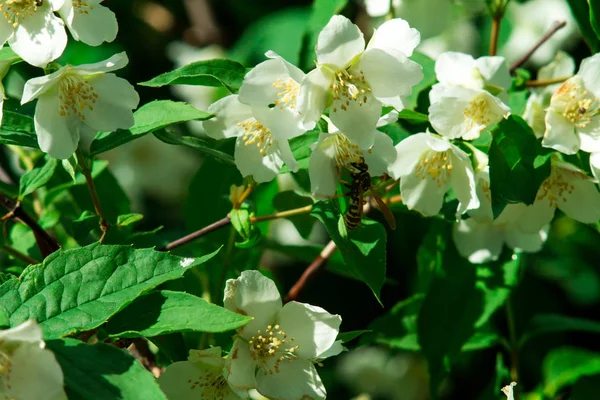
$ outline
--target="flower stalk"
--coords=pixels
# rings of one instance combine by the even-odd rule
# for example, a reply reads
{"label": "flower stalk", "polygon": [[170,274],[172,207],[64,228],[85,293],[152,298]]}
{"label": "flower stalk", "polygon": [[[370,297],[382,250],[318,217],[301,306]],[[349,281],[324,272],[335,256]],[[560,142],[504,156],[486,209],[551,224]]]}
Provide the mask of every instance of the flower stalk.
{"label": "flower stalk", "polygon": [[102,243],[104,240],[110,226],[105,217],[103,213],[100,201],[97,192],[91,173],[91,169],[88,165],[86,161],[84,156],[79,148],[76,151],[76,156],[80,169],[86,180],[87,185],[89,193],[93,203],[96,214],[100,217],[100,228],[102,232],[99,242]]}

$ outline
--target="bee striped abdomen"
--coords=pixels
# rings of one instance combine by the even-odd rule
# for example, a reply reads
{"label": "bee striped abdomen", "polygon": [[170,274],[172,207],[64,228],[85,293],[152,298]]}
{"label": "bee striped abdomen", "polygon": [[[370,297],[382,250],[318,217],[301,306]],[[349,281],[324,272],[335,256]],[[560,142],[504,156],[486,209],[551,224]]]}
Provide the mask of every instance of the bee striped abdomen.
{"label": "bee striped abdomen", "polygon": [[363,159],[361,163],[351,163],[355,170],[351,172],[352,181],[350,187],[349,199],[349,204],[344,217],[344,222],[348,231],[355,229],[361,225],[363,210],[363,194],[370,186],[370,177],[367,164],[365,164]]}

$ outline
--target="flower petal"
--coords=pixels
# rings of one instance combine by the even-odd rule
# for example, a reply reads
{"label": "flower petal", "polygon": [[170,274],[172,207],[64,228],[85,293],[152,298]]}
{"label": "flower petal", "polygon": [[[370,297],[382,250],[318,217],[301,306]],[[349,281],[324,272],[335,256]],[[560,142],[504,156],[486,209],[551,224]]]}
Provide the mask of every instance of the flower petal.
{"label": "flower petal", "polygon": [[600,53],[594,55],[583,60],[581,64],[580,68],[577,74],[583,81],[586,89],[592,92],[596,96],[600,96],[600,82],[597,77],[600,76]]}
{"label": "flower petal", "polygon": [[250,107],[239,102],[237,95],[229,95],[215,102],[208,107],[208,112],[215,115],[215,117],[202,123],[207,135],[212,138],[219,139],[242,136],[245,130],[237,124],[253,117],[252,111]]}
{"label": "flower petal", "polygon": [[4,330],[0,330],[0,342],[4,343],[17,342],[22,342],[39,343],[40,347],[44,347],[42,340],[43,335],[40,327],[34,320],[29,320],[13,328],[8,329]]}
{"label": "flower petal", "polygon": [[47,5],[41,6],[49,9],[42,12],[37,12],[33,13],[21,21],[14,33],[8,40],[8,42],[13,51],[29,64],[39,67],[45,67],[49,62],[58,58],[63,52],[67,43],[67,35],[65,30],[63,21],[52,13]]}
{"label": "flower petal", "polygon": [[336,192],[339,179],[335,158],[336,148],[336,141],[335,134],[320,134],[319,139],[309,159],[309,176],[311,184],[311,192],[319,198],[326,198],[329,196],[334,196]]}
{"label": "flower petal", "polygon": [[392,178],[399,179],[400,177],[412,174],[416,166],[424,152],[430,149],[428,139],[429,134],[423,133],[417,133],[406,138],[396,145],[397,156],[394,162],[389,167],[389,173]]}
{"label": "flower petal", "polygon": [[225,366],[223,372],[230,386],[239,390],[247,390],[256,387],[256,363],[252,358],[248,343],[237,337],[234,342]]}
{"label": "flower petal", "polygon": [[83,4],[69,0],[65,2],[59,11],[59,13],[66,23],[74,39],[91,46],[98,46],[104,42],[111,42],[116,38],[118,27],[116,16],[110,9],[101,5],[99,1],[89,0]]}
{"label": "flower petal", "polygon": [[443,183],[439,186],[436,181],[429,179],[429,177],[422,178],[413,173],[402,177],[400,181],[400,191],[403,203],[410,209],[418,211],[425,216],[435,216],[440,210],[443,202],[443,198],[448,189],[449,183]]}
{"label": "flower petal", "polygon": [[332,315],[325,310],[319,307],[293,301],[286,304],[281,310],[278,315],[277,321],[281,328],[288,336],[294,338],[294,344],[298,346],[294,353],[299,357],[310,360],[320,357],[323,353],[331,348],[334,343],[339,332],[339,328],[341,323],[341,317],[338,315]]}
{"label": "flower petal", "polygon": [[447,52],[439,55],[436,61],[435,68],[436,75],[438,80],[441,84],[449,86],[460,85],[464,85],[471,88],[482,88],[483,84],[482,80],[474,81],[473,70],[476,66],[476,63],[472,56],[463,53],[455,52]]}
{"label": "flower petal", "polygon": [[536,200],[532,205],[527,206],[527,208],[516,222],[516,223],[520,232],[534,234],[540,231],[545,226],[551,222],[554,216],[556,207],[549,202],[547,197],[545,197]]}
{"label": "flower petal", "polygon": [[290,78],[287,68],[281,59],[269,59],[258,64],[245,75],[242,85],[239,91],[239,102],[253,106],[267,107],[275,103],[281,90],[274,85],[279,80],[283,82]]}
{"label": "flower petal", "polygon": [[302,82],[298,96],[297,101],[298,112],[306,128],[311,129],[321,118],[321,114],[325,109],[330,96],[329,90],[333,77],[321,68],[317,68],[306,75]]}
{"label": "flower petal", "polygon": [[308,130],[302,125],[292,109],[275,107],[271,108],[267,107],[256,107],[256,106],[252,108],[252,113],[258,122],[259,122],[271,132],[273,139],[280,141],[286,141],[290,139],[301,135]]}
{"label": "flower petal", "polygon": [[560,152],[567,154],[574,154],[580,149],[580,140],[575,130],[575,127],[560,114],[550,109],[546,115],[546,130],[542,142],[542,146],[552,148]]}
{"label": "flower petal", "polygon": [[120,78],[113,74],[109,73],[95,76],[87,81],[93,88],[98,97],[97,101],[93,104],[92,109],[85,108],[82,112],[85,117],[84,121],[86,125],[98,131],[109,132],[118,129],[128,129],[134,125],[133,109],[137,108],[139,101],[139,96],[133,87],[127,80]]}
{"label": "flower petal", "polygon": [[279,368],[279,372],[274,374],[264,374],[259,372],[257,375],[257,391],[261,394],[273,400],[316,400],[325,399],[326,395],[326,390],[313,364],[309,361],[301,359],[286,360],[281,363]]}
{"label": "flower petal", "polygon": [[78,117],[74,116],[61,116],[59,113],[59,103],[58,94],[56,92],[40,97],[37,103],[34,118],[35,129],[37,134],[40,149],[55,158],[62,159],[68,159],[75,151],[80,139],[80,133],[82,129],[82,124]]}
{"label": "flower petal", "polygon": [[235,162],[237,167],[243,176],[252,176],[258,182],[268,182],[274,179],[279,172],[284,162],[279,155],[278,142],[274,142],[268,149],[266,154],[261,153],[261,149],[254,144],[246,143],[240,136],[236,142],[234,153]]}
{"label": "flower petal", "polygon": [[410,57],[413,53],[414,49],[420,44],[421,36],[418,30],[409,26],[408,22],[400,18],[394,18],[384,23],[376,29],[376,30],[368,45],[368,49],[394,49],[400,52],[407,57]]}
{"label": "flower petal", "polygon": [[122,53],[117,53],[105,60],[99,62],[79,65],[73,68],[78,72],[83,75],[93,74],[98,73],[105,73],[110,72],[124,68],[128,63],[128,58],[126,52],[120,52]]}
{"label": "flower petal", "polygon": [[484,56],[476,60],[475,64],[481,74],[485,78],[486,84],[490,84],[504,89],[505,94],[510,89],[512,82],[508,66],[504,57],[496,56]]}
{"label": "flower petal", "polygon": [[600,152],[596,153],[594,153],[590,154],[590,158],[589,160],[590,164],[590,168],[593,175],[597,180],[600,179]]}
{"label": "flower petal", "polygon": [[453,168],[450,177],[451,184],[455,194],[460,203],[457,213],[459,215],[470,209],[475,209],[479,207],[480,203],[476,192],[474,174],[470,161],[467,155],[458,148],[454,148],[451,155]]}
{"label": "flower petal", "polygon": [[562,192],[563,196],[559,196],[558,201],[558,208],[571,218],[583,223],[595,223],[600,221],[600,195],[595,183],[581,172],[564,171],[565,177],[572,187],[571,190]]}
{"label": "flower petal", "polygon": [[527,233],[520,231],[514,223],[506,226],[505,237],[507,246],[516,251],[520,251],[533,253],[540,251],[548,237],[550,225],[546,225],[536,233]]}
{"label": "flower petal", "polygon": [[331,108],[330,118],[333,124],[342,132],[347,136],[350,141],[356,144],[363,149],[367,149],[373,145],[375,128],[380,116],[382,107],[381,103],[369,93],[363,97],[367,99],[366,103],[363,99],[344,102],[342,98],[333,101]]}
{"label": "flower petal", "polygon": [[320,33],[316,47],[317,62],[321,65],[329,65],[335,67],[336,70],[345,69],[353,59],[364,51],[365,43],[363,35],[359,28],[346,17],[339,15],[334,15]]}
{"label": "flower petal", "polygon": [[479,222],[472,218],[466,220],[462,220],[458,223],[454,225],[452,233],[453,240],[460,255],[468,259],[472,263],[477,264],[497,260],[502,251],[504,242],[503,238],[504,234],[501,228],[493,226],[491,222]]}
{"label": "flower petal", "polygon": [[363,72],[365,77],[371,88],[375,97],[380,98],[385,98],[399,96],[406,96],[411,94],[413,86],[420,82],[423,78],[422,67],[417,63],[409,59],[402,53],[398,51],[389,51],[377,48],[373,48],[364,52],[355,68]]}
{"label": "flower petal", "polygon": [[282,303],[280,295],[274,282],[257,271],[250,270],[248,271],[243,271],[240,276],[236,280],[231,279],[227,280],[224,297],[224,307],[230,310],[245,315],[251,316],[255,318],[239,330],[241,336],[247,339],[251,338],[259,330],[263,330],[269,325],[273,324],[278,312],[282,307]]}
{"label": "flower petal", "polygon": [[398,153],[391,138],[382,132],[376,131],[374,134],[374,143],[372,148],[362,154],[366,163],[369,167],[368,171],[371,176],[379,176],[388,173],[389,166],[394,163],[398,155]]}

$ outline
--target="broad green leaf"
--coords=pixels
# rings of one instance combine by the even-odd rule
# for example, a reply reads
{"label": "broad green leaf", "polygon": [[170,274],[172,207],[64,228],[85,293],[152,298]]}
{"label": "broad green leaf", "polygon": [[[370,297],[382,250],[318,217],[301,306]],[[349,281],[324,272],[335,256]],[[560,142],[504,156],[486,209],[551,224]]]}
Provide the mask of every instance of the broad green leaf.
{"label": "broad green leaf", "polygon": [[5,110],[3,110],[2,123],[0,127],[0,144],[14,145],[35,148],[39,148],[35,131],[33,118],[28,116]]}
{"label": "broad green leaf", "polygon": [[569,332],[574,331],[587,332],[596,334],[600,334],[600,322],[586,319],[571,317],[555,314],[540,314],[533,317],[529,324],[525,334],[521,338],[519,344],[521,346],[530,339],[543,334],[562,332]]}
{"label": "broad green leaf", "polygon": [[141,214],[137,213],[131,213],[129,214],[119,215],[117,219],[117,226],[121,227],[125,227],[136,223],[142,220],[145,217]]}
{"label": "broad green leaf", "polygon": [[314,204],[311,214],[320,220],[324,225],[330,237],[334,241],[346,262],[349,273],[369,286],[380,303],[380,292],[385,279],[386,263],[386,230],[380,223],[367,219],[363,219],[362,226],[350,232],[347,238],[343,238],[338,230],[339,214],[335,210],[330,202],[319,202]]}
{"label": "broad green leaf", "polygon": [[[567,0],[572,12],[572,13],[587,44],[594,54],[600,51],[600,40],[591,23],[592,15],[592,10],[590,10],[590,4],[596,2],[593,0],[590,1],[586,0]],[[597,7],[594,7],[594,19],[597,14]],[[597,23],[596,28],[597,30]]]}
{"label": "broad green leaf", "polygon": [[0,287],[0,305],[9,313],[11,326],[15,326],[29,319],[34,319],[40,324],[47,339],[58,338],[78,332],[96,328],[139,296],[162,283],[181,277],[187,270],[210,259],[215,253],[196,259],[184,259],[150,249],[134,249],[129,246],[117,246],[93,244],[85,247],[68,250],[60,250],[47,257],[42,264],[30,266],[23,272],[18,282],[10,281]]}
{"label": "broad green leaf", "polygon": [[31,170],[22,175],[20,179],[19,200],[21,200],[28,195],[47,184],[54,174],[59,161],[53,158],[47,157],[42,165]]}
{"label": "broad green leaf", "polygon": [[490,187],[493,211],[496,218],[508,204],[521,202],[529,205],[533,203],[540,185],[550,174],[550,164],[549,151],[542,148],[540,143],[536,138],[531,128],[518,116],[511,115],[506,119],[497,124],[491,131],[493,138],[489,151]]}
{"label": "broad green leaf", "polygon": [[[421,105],[420,101],[421,97],[426,95],[428,90],[437,80],[435,73],[435,61],[424,54],[418,52],[414,52],[410,59],[416,62],[422,66],[422,70],[424,77],[417,85],[413,86],[411,94],[407,98],[407,102],[406,107],[409,109],[414,109],[419,105]],[[426,104],[422,108],[426,110],[429,104],[429,100],[427,96],[423,99]]]}
{"label": "broad green leaf", "polygon": [[512,115],[522,116],[525,111],[529,92],[528,90],[520,90],[514,91],[509,92],[509,106],[511,110]]}
{"label": "broad green leaf", "polygon": [[249,322],[252,318],[228,310],[210,303],[203,299],[187,293],[163,290],[151,293],[137,299],[123,310],[111,318],[105,328],[110,337],[138,337],[142,336],[149,337],[177,332],[193,331],[204,332],[223,332],[237,329]]}
{"label": "broad green leaf", "polygon": [[587,0],[590,11],[589,16],[590,24],[592,28],[596,35],[596,39],[600,39],[600,3],[596,0]]}
{"label": "broad green leaf", "polygon": [[244,241],[235,243],[236,247],[241,248],[247,248],[255,246],[259,241],[261,237],[260,230],[250,222],[250,214],[247,208],[242,208],[238,209],[232,209],[229,214],[230,220],[232,225]]}
{"label": "broad green leaf", "polygon": [[[290,147],[295,158],[298,162],[299,166],[299,169],[308,169],[310,156],[312,153],[312,146],[318,139],[319,132],[312,131],[290,140]],[[285,165],[280,169],[280,174],[287,173],[291,172],[287,165]]]}
{"label": "broad green leaf", "polygon": [[135,358],[124,351],[113,346],[101,343],[93,345],[88,345],[74,339],[47,340],[46,345],[54,354],[63,371],[66,391],[70,400],[87,400],[91,399],[114,400],[140,399],[151,400],[166,400],[165,396],[160,389],[152,374],[143,367]]}
{"label": "broad green leaf", "polygon": [[411,123],[425,123],[429,122],[428,115],[415,111],[407,109],[403,109],[405,110],[400,111],[398,115],[398,119],[406,120],[407,121]]}
{"label": "broad green leaf", "polygon": [[237,93],[241,85],[246,72],[246,68],[238,62],[227,59],[212,59],[210,60],[194,62],[172,71],[160,75],[146,82],[139,83],[139,85],[153,87],[161,87],[167,85],[174,85],[178,84],[187,85],[212,86],[214,87],[223,86],[232,93]]}
{"label": "broad green leaf", "polygon": [[197,151],[204,155],[211,157],[218,161],[234,165],[234,159],[231,155],[216,149],[214,144],[215,140],[190,136],[182,136],[165,130],[154,132],[154,136],[165,143],[173,145],[182,145]]}
{"label": "broad green leaf", "polygon": [[317,43],[319,33],[327,24],[333,16],[341,12],[348,2],[348,0],[314,0],[312,6],[311,14],[308,20],[304,40],[304,45],[302,49],[301,59],[304,66],[313,66],[316,56],[314,51]]}
{"label": "broad green leaf", "polygon": [[336,339],[342,341],[342,343],[346,343],[354,340],[364,334],[367,333],[372,332],[369,330],[359,330],[355,331],[352,331],[339,333]]}
{"label": "broad green leaf", "polygon": [[99,228],[99,216],[89,211],[85,210],[78,218],[72,221],[65,221],[64,226],[67,231],[80,245],[84,244],[88,244],[93,241],[97,241],[98,237],[94,240],[90,238],[90,232],[96,228]]}
{"label": "broad green leaf", "polygon": [[138,138],[171,125],[194,120],[206,120],[213,116],[205,111],[198,110],[192,106],[184,102],[176,102],[168,100],[157,100],[146,104],[135,111],[134,116],[135,122],[134,126],[127,130],[119,130],[112,132],[103,132],[98,134],[92,142],[90,148],[90,154],[93,156],[100,154]]}
{"label": "broad green leaf", "polygon": [[600,354],[587,349],[568,347],[563,347],[551,351],[544,359],[542,367],[542,371],[544,378],[543,392],[549,398],[555,398],[555,396],[560,389],[573,384],[581,377],[600,374]]}
{"label": "broad green leaf", "polygon": [[[312,198],[292,190],[280,192],[273,198],[274,208],[279,212],[308,206],[313,204]],[[286,218],[292,222],[301,236],[307,240],[312,231],[315,223],[314,218],[307,213]]]}

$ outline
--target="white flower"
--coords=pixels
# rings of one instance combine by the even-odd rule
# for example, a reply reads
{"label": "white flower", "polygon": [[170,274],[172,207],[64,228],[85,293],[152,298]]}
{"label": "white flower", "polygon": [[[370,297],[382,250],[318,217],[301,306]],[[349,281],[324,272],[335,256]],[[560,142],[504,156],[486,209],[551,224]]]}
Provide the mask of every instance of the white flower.
{"label": "white flower", "polygon": [[537,194],[535,202],[529,206],[527,212],[519,217],[518,221],[521,231],[533,233],[538,231],[540,226],[550,223],[557,207],[568,216],[573,219],[583,223],[597,223],[600,219],[600,194],[597,189],[595,180],[589,177],[582,171],[572,165],[552,158],[551,174],[542,184]]}
{"label": "white flower", "polygon": [[238,279],[227,281],[225,290],[224,305],[229,310],[253,317],[253,320],[239,330],[228,360],[228,381],[230,385],[241,390],[255,388],[264,396],[276,400],[326,399],[326,391],[313,364],[326,357],[335,355],[342,351],[341,343],[336,341],[342,319],[337,315],[332,315],[320,307],[291,301],[282,307],[282,301],[274,282],[257,271],[244,271]]}
{"label": "white flower", "polygon": [[471,55],[455,52],[447,52],[440,55],[436,61],[435,70],[439,83],[435,84],[429,94],[431,104],[438,102],[441,97],[454,86],[460,86],[471,89],[480,90],[485,90],[505,101],[507,100],[507,92],[511,85],[511,79],[508,67],[503,57],[493,56],[480,57],[476,61]]}
{"label": "white flower", "polygon": [[496,97],[484,90],[477,90],[459,86],[454,86],[445,91],[443,96],[429,106],[429,119],[435,130],[442,135],[451,139],[462,138],[466,140],[470,140],[478,138],[481,132],[489,126],[507,117],[510,113],[510,109]]}
{"label": "white flower", "polygon": [[284,162],[293,171],[297,171],[298,164],[293,155],[285,132],[272,130],[271,126],[278,127],[277,114],[272,112],[266,107],[251,107],[240,102],[237,95],[231,95],[221,99],[214,103],[208,108],[208,112],[217,116],[209,121],[203,121],[203,127],[207,135],[213,138],[218,139],[237,137],[234,156],[236,165],[243,176],[252,176],[256,182],[267,182],[276,177]]}
{"label": "white flower", "polygon": [[[392,141],[387,135],[375,129],[373,146],[367,150],[363,150],[356,144],[352,143],[346,135],[329,122],[328,127],[329,133],[320,133],[318,141],[315,145],[309,160],[309,173],[312,194],[320,198],[327,198],[335,194],[339,180],[341,169],[347,169],[354,172],[353,163],[360,163],[362,158],[368,167],[368,173],[372,176],[379,176],[389,172],[389,167],[396,159],[397,153]],[[397,113],[393,111],[379,120],[382,127],[391,119],[397,119]]]}
{"label": "white flower", "polygon": [[97,46],[105,42],[112,42],[117,36],[118,26],[115,14],[107,8],[99,4],[104,0],[64,0],[64,3],[59,10],[59,14],[67,25],[74,39],[91,46]]}
{"label": "white flower", "polygon": [[501,389],[502,393],[506,395],[507,396],[507,400],[514,400],[514,386],[518,385],[517,384],[516,382],[511,382],[510,384],[506,386]]}
{"label": "white flower", "polygon": [[345,17],[338,15],[332,17],[326,27],[320,32],[316,48],[317,60],[317,68],[309,73],[303,81],[298,99],[298,110],[306,123],[317,122],[321,117],[321,113],[330,105],[330,120],[355,143],[362,148],[368,148],[373,144],[375,128],[382,111],[382,105],[389,105],[399,109],[403,108],[400,96],[410,95],[413,86],[423,78],[420,65],[408,59],[420,40],[419,32],[409,26],[407,22],[401,19],[392,19],[379,27],[366,48],[362,32]]}
{"label": "white flower", "polygon": [[9,330],[0,331],[0,394],[7,399],[63,400],[68,400],[63,387],[63,372],[54,355],[51,351],[45,349],[41,328],[35,322],[31,320]]}
{"label": "white flower", "polygon": [[224,375],[225,359],[221,357],[221,347],[214,347],[203,350],[190,350],[188,360],[171,364],[158,379],[161,390],[172,400],[211,400],[215,399],[228,400],[248,399],[247,391],[238,391],[228,385]]}
{"label": "white flower", "polygon": [[[546,129],[545,121],[546,109],[550,104],[551,97],[562,83],[557,83],[538,88],[534,88],[527,102],[523,118],[532,128],[537,138],[542,138]],[[572,57],[565,52],[559,51],[552,62],[538,70],[537,80],[549,80],[557,78],[567,78],[573,75],[575,68],[575,64]]]}
{"label": "white flower", "polygon": [[467,212],[470,218],[458,221],[453,228],[453,239],[459,253],[473,263],[483,263],[498,259],[505,243],[510,248],[516,251],[535,252],[540,250],[548,235],[549,225],[547,224],[539,228],[537,232],[531,233],[521,231],[518,221],[524,213],[528,212],[528,207],[524,204],[508,204],[495,221],[493,217],[489,181],[489,172],[487,168],[477,174],[477,193],[480,203],[479,207]]}
{"label": "white flower", "polygon": [[598,77],[600,73],[600,53],[583,60],[577,74],[566,81],[558,88],[552,97],[546,115],[546,128],[542,142],[543,146],[552,148],[566,154],[575,154],[579,149],[590,152],[600,151],[600,103],[598,97],[600,93],[600,81]]}
{"label": "white flower", "polygon": [[0,4],[0,43],[8,43],[14,52],[29,64],[39,67],[43,67],[51,61],[59,57],[63,52],[67,43],[67,37],[63,21],[54,15],[52,11],[57,11],[63,4],[63,0],[45,0],[41,2],[34,0],[2,0]]}
{"label": "white flower", "polygon": [[414,209],[426,216],[436,215],[441,209],[445,193],[452,188],[461,204],[458,210],[459,215],[467,210],[476,208],[480,205],[476,192],[474,175],[470,159],[466,153],[440,136],[429,133],[419,133],[410,136],[395,146],[398,153],[396,160],[390,167],[390,176],[396,179],[400,178],[400,190],[403,201],[409,209]]}
{"label": "white flower", "polygon": [[74,66],[68,65],[49,75],[31,79],[25,83],[21,104],[38,99],[35,111],[34,120],[40,149],[55,158],[65,159],[71,156],[77,147],[81,134],[89,133],[94,134],[99,131],[110,132],[119,129],[128,129],[134,124],[133,111],[139,103],[139,96],[130,83],[109,72],[122,68],[128,63],[126,53],[119,53],[106,60],[97,63]]}

